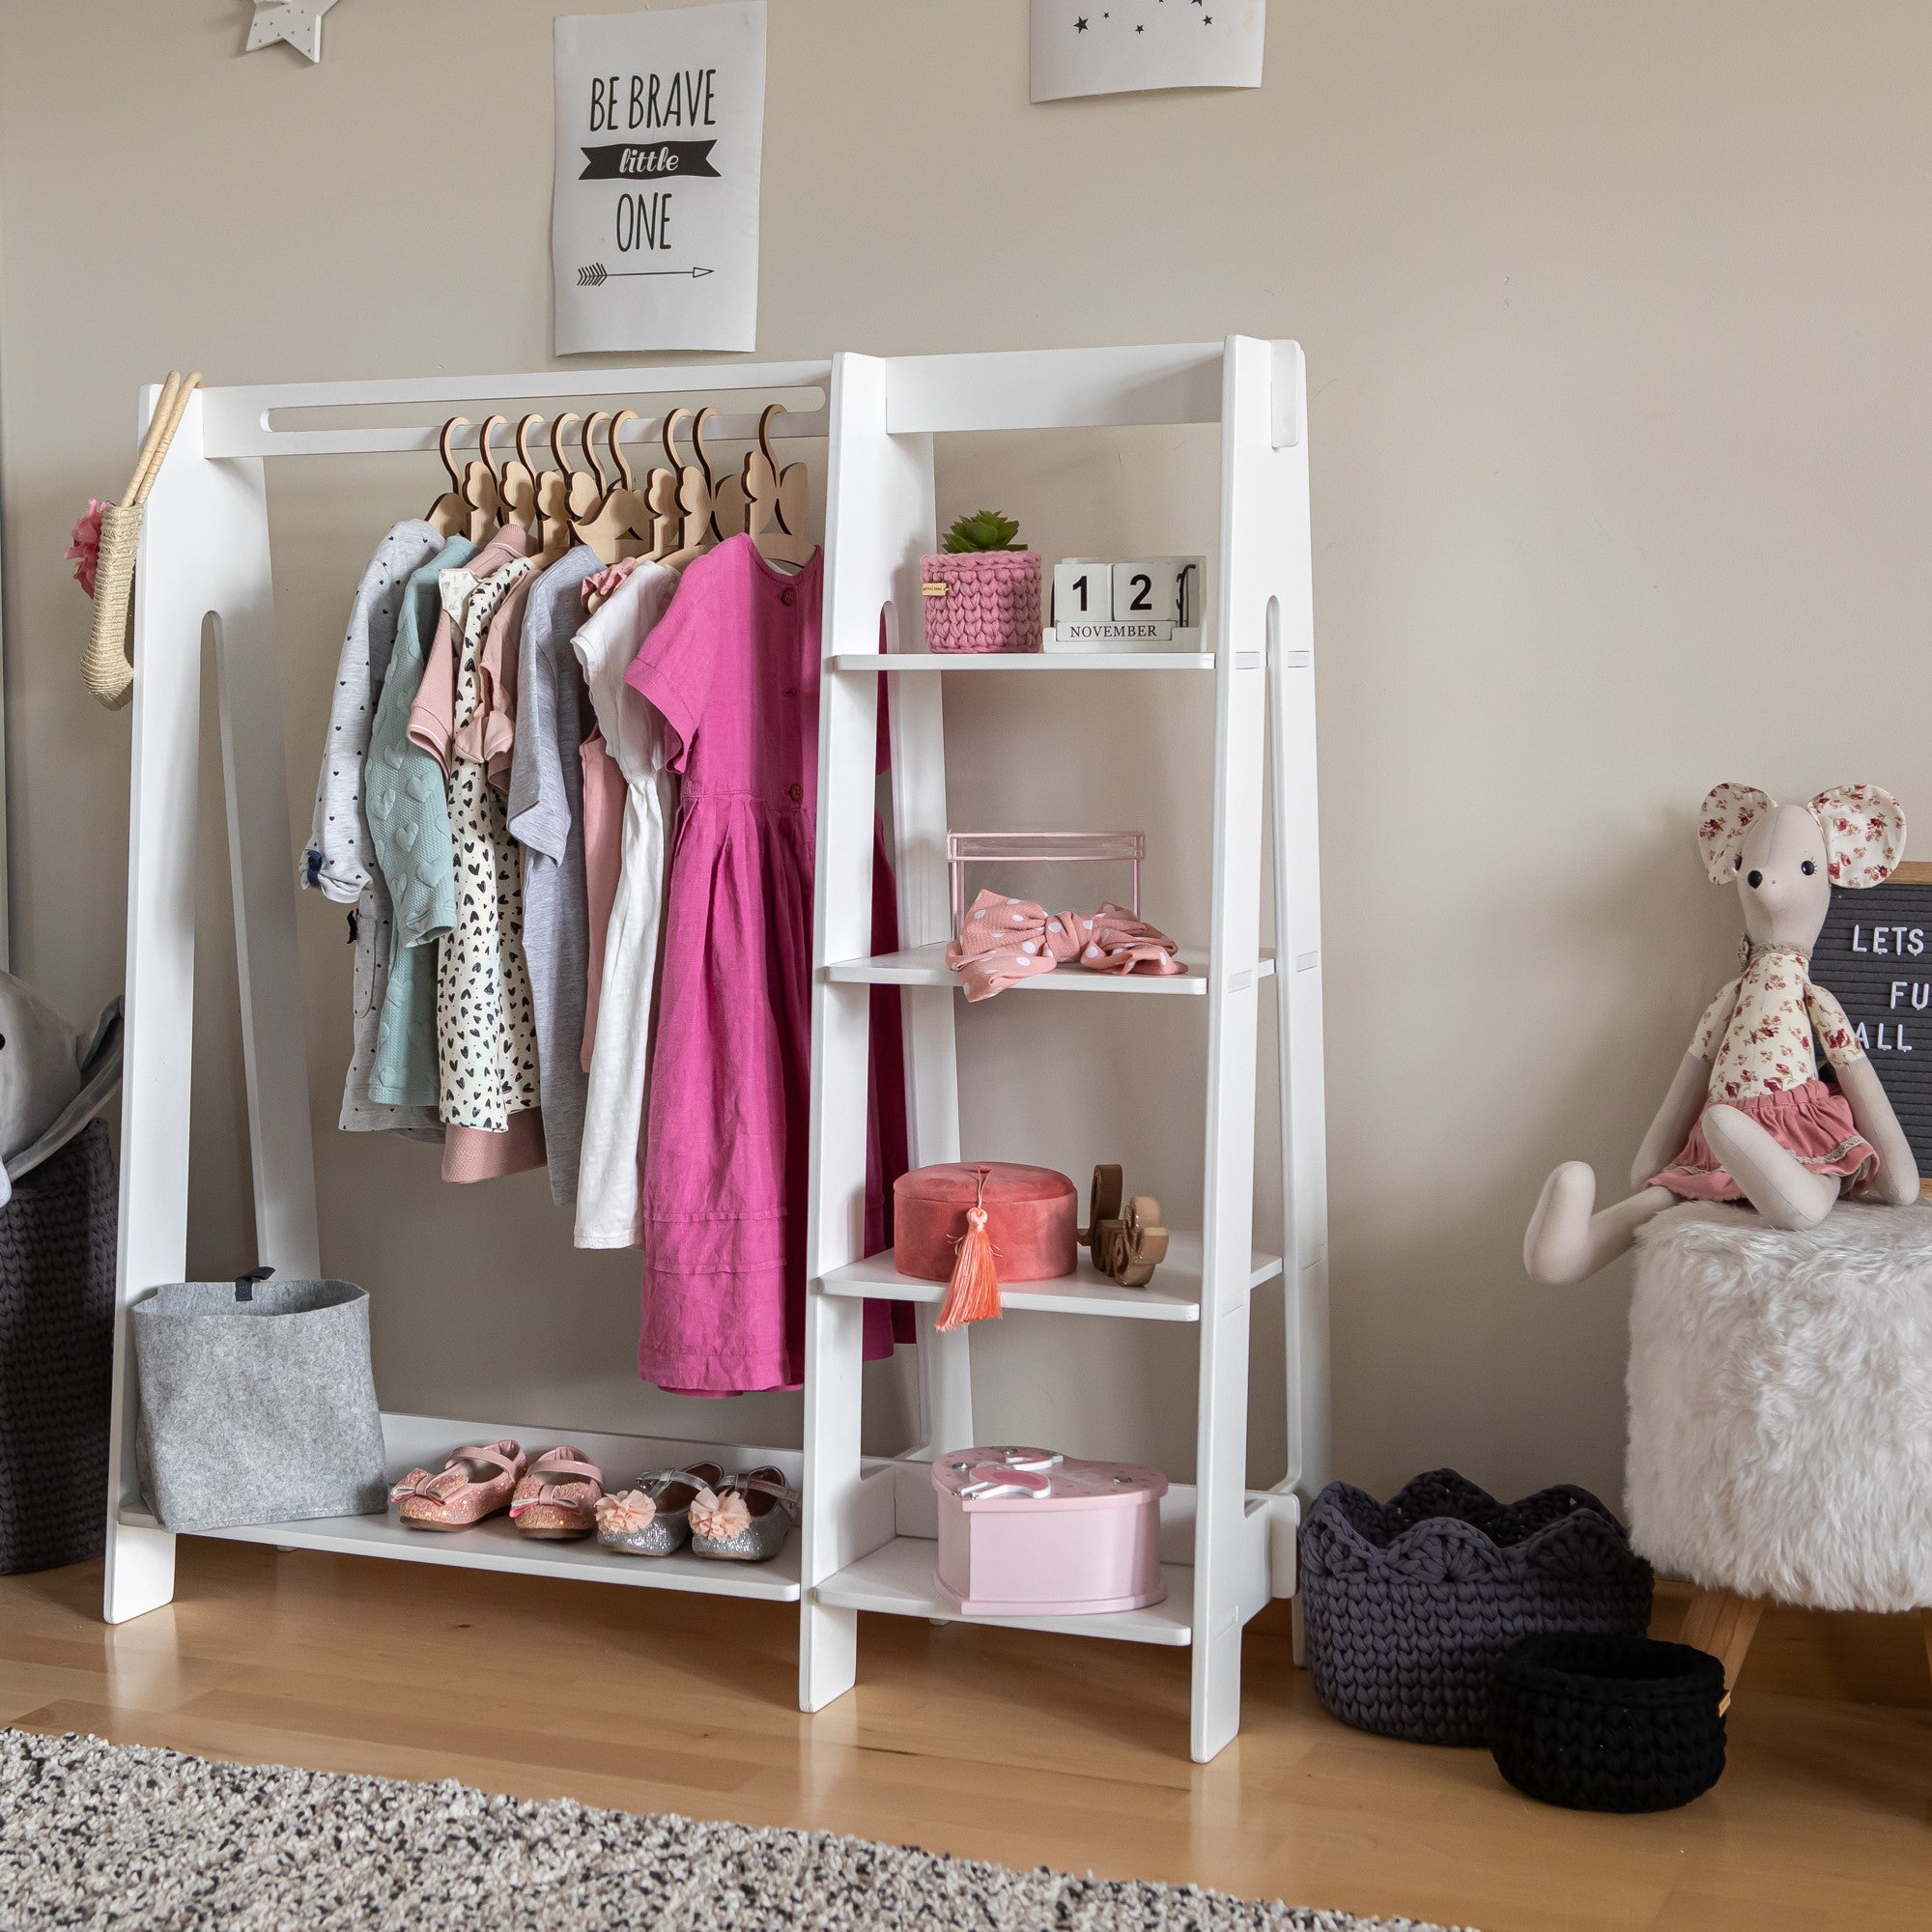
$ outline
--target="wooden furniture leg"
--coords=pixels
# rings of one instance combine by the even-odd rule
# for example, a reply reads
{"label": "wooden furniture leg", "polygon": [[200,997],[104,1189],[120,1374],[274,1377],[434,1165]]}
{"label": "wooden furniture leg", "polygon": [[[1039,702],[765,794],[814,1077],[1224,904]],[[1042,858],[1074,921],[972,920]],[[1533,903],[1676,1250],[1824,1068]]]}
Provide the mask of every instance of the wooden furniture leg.
{"label": "wooden furniture leg", "polygon": [[[1686,1614],[1679,1641],[1718,1657],[1723,1665],[1728,1704],[1764,1606],[1762,1600],[1747,1599],[1726,1589],[1699,1588]],[[1932,1643],[1932,1627],[1928,1627],[1928,1643]]]}
{"label": "wooden furniture leg", "polygon": [[1928,1669],[1932,1669],[1932,1607],[1927,1607],[1920,1610],[1921,1626],[1925,1643]]}

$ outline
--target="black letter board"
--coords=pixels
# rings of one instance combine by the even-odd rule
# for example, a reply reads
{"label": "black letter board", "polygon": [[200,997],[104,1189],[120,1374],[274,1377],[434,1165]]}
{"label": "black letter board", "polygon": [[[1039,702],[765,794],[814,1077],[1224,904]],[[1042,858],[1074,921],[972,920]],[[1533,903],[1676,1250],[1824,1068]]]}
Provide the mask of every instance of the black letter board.
{"label": "black letter board", "polygon": [[1810,977],[1838,997],[1878,1072],[1924,1177],[1932,1177],[1932,862],[1903,862],[1884,886],[1858,891],[1833,890],[1830,908],[1810,962]]}

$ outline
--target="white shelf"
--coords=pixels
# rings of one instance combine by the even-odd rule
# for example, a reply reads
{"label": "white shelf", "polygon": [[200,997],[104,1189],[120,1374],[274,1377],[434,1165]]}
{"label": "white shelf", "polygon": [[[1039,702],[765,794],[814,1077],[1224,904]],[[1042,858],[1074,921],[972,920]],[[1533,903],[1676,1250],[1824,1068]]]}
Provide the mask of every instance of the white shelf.
{"label": "white shelf", "polygon": [[[1070,961],[1051,972],[1020,981],[1007,991],[1050,991],[1170,996],[1205,996],[1208,988],[1207,953],[1199,949],[1181,948],[1177,955],[1186,970],[1180,976],[1117,975],[1087,971]],[[947,965],[945,943],[937,943],[885,954],[832,962],[822,970],[831,982],[922,986],[963,986],[963,980]],[[1271,954],[1263,954],[1256,968],[1256,979],[1272,978],[1276,966]]]}
{"label": "white shelf", "polygon": [[923,1537],[896,1536],[870,1554],[841,1570],[813,1591],[815,1602],[832,1606],[1001,1628],[1060,1633],[1178,1647],[1191,1643],[1194,1575],[1191,1566],[1162,1565],[1169,1592],[1162,1603],[1140,1609],[1097,1614],[1040,1613],[1011,1616],[968,1615],[939,1587],[934,1571],[937,1542]]}
{"label": "white shelf", "polygon": [[1100,651],[1058,650],[1054,651],[997,653],[879,652],[873,651],[842,652],[830,655],[826,661],[834,671],[843,673],[923,671],[1116,671],[1124,670],[1212,671],[1216,657],[1210,652]]}
{"label": "white shelf", "polygon": [[[383,1514],[233,1526],[194,1532],[223,1540],[640,1587],[671,1588],[696,1593],[795,1603],[801,1595],[801,1538],[796,1529],[778,1557],[763,1565],[698,1557],[684,1551],[662,1559],[621,1555],[602,1548],[593,1538],[560,1543],[523,1537],[503,1513],[467,1529],[452,1532],[407,1529],[393,1509]],[[511,1438],[532,1459],[558,1442],[574,1445],[604,1471],[608,1489],[624,1488],[638,1475],[701,1461],[716,1461],[730,1474],[767,1463],[781,1467],[795,1484],[803,1471],[800,1452],[612,1434],[546,1425],[520,1425],[384,1412],[385,1481],[392,1484],[413,1467],[440,1468],[458,1446]],[[135,1529],[159,1527],[150,1511],[125,1501],[117,1513],[120,1522]],[[885,1465],[868,1458],[862,1468],[868,1475]]]}
{"label": "white shelf", "polygon": [[[1002,1309],[1011,1312],[1040,1312],[1188,1323],[1200,1321],[1203,1237],[1197,1233],[1174,1233],[1170,1238],[1169,1255],[1147,1289],[1123,1288],[1100,1274],[1083,1249],[1074,1276],[1001,1286]],[[823,1293],[848,1297],[874,1296],[924,1303],[941,1302],[948,1285],[901,1274],[887,1251],[828,1273],[820,1285]],[[1280,1276],[1281,1259],[1256,1252],[1251,1257],[1250,1291]]]}
{"label": "white shelf", "polygon": [[[686,1551],[661,1558],[622,1556],[602,1548],[593,1538],[576,1542],[534,1541],[518,1534],[504,1514],[459,1532],[408,1530],[392,1510],[383,1514],[218,1528],[191,1533],[239,1542],[612,1584],[677,1589],[694,1593],[796,1603],[800,1596],[800,1536],[795,1530],[779,1556],[764,1565],[698,1558]],[[135,1527],[158,1526],[147,1511],[124,1505],[118,1514],[122,1523]]]}

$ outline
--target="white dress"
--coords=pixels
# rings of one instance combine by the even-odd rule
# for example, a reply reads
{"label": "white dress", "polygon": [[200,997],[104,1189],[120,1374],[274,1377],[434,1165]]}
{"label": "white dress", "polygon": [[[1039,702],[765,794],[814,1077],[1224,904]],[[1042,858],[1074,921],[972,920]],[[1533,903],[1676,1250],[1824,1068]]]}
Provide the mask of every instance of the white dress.
{"label": "white dress", "polygon": [[619,1248],[639,1245],[641,1140],[667,860],[666,828],[673,781],[665,769],[661,719],[624,676],[643,641],[669,607],[679,580],[676,571],[646,561],[634,570],[579,631],[574,642],[606,748],[626,781],[619,879],[607,931],[580,1159],[575,1243],[581,1248]]}

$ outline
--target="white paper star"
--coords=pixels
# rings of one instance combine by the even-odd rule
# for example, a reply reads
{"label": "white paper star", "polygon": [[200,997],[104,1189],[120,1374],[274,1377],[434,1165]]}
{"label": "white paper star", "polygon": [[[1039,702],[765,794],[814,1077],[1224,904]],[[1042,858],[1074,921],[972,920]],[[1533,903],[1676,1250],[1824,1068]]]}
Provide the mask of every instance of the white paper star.
{"label": "white paper star", "polygon": [[321,62],[323,17],[337,0],[255,0],[253,17],[245,51],[253,51],[277,42],[286,42],[313,63]]}

